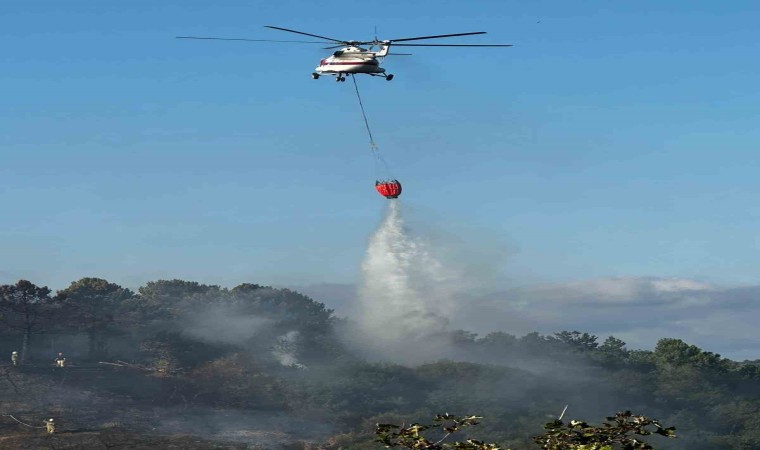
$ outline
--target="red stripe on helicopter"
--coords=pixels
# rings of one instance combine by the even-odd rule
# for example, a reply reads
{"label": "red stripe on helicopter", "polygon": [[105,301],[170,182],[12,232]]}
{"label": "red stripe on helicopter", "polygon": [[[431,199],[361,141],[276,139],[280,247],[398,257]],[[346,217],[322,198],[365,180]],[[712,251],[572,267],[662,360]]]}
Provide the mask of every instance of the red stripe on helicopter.
{"label": "red stripe on helicopter", "polygon": [[379,65],[378,61],[374,61],[370,60],[372,61],[351,62],[326,62],[325,66],[326,65],[371,65],[376,66],[374,65]]}

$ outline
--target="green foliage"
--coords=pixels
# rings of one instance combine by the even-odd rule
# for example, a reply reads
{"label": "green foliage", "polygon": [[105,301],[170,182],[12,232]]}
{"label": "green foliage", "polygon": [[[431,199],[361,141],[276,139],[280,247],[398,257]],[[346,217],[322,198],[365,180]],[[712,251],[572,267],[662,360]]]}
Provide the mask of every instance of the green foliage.
{"label": "green foliage", "polygon": [[194,370],[188,377],[195,388],[196,396],[204,395],[207,404],[220,407],[228,407],[266,409],[276,409],[284,406],[281,382],[276,378],[267,374],[247,355],[237,353],[232,355],[209,362]]}
{"label": "green foliage", "polygon": [[653,450],[653,446],[639,438],[643,436],[648,436],[655,434],[671,438],[676,438],[674,427],[663,428],[657,420],[640,415],[635,415],[628,411],[624,411],[607,418],[602,427],[595,427],[583,421],[575,420],[564,423],[559,419],[545,424],[545,434],[534,437],[534,441],[542,446],[542,450],[563,450],[567,449],[602,450],[617,448],[624,450]]}
{"label": "green foliage", "polygon": [[11,329],[22,330],[32,333],[43,331],[51,325],[51,319],[54,313],[53,308],[53,300],[50,296],[51,290],[46,287],[39,287],[26,280],[20,280],[14,285],[0,285],[0,317],[3,325]]}
{"label": "green foliage", "polygon": [[682,366],[687,365],[692,367],[708,369],[714,372],[728,372],[732,364],[728,360],[721,358],[719,354],[703,351],[696,346],[687,344],[679,339],[660,339],[657,344],[653,355],[656,361],[661,365]]}
{"label": "green foliage", "polygon": [[323,368],[310,368],[310,378],[301,385],[310,404],[324,406],[332,412],[334,418],[344,426],[356,426],[361,423],[362,418],[390,412],[397,414],[409,413],[418,405],[424,402],[426,393],[425,384],[412,369],[402,366],[390,364],[373,364],[357,362],[345,364],[338,364]]}
{"label": "green foliage", "polygon": [[107,356],[107,339],[109,335],[115,334],[119,326],[126,326],[130,321],[129,306],[127,302],[133,298],[134,292],[100,278],[84,278],[74,282],[67,288],[57,292],[56,299],[61,302],[64,321],[69,328],[76,328],[87,332],[89,344],[88,354],[90,359],[94,359]]}
{"label": "green foliage", "polygon": [[598,347],[597,336],[586,333],[582,333],[578,331],[569,332],[567,331],[561,331],[563,332],[555,333],[553,338],[575,350],[583,352],[594,350]]}
{"label": "green foliage", "polygon": [[629,352],[626,349],[626,343],[620,339],[616,338],[613,336],[609,336],[603,343],[599,348],[599,351],[604,354],[608,355],[613,358],[620,359],[625,359]]}
{"label": "green foliage", "polygon": [[503,332],[491,332],[483,338],[478,341],[480,345],[490,348],[513,349],[519,345],[519,341],[516,336]]}
{"label": "green foliage", "polygon": [[170,319],[180,317],[188,308],[212,302],[219,297],[222,290],[219,286],[202,284],[175,279],[176,280],[165,280],[151,281],[138,289],[138,302],[136,306],[146,319]]}
{"label": "green foliage", "polygon": [[[421,450],[501,450],[496,444],[490,444],[474,439],[467,439],[458,442],[444,443],[448,438],[468,427],[478,425],[480,416],[458,416],[446,413],[435,415],[432,424],[424,425],[414,423],[408,426],[400,426],[392,424],[377,424],[375,432],[377,436],[376,441],[381,443],[387,448],[401,448]],[[437,432],[438,436],[432,438],[433,431]]]}
{"label": "green foliage", "polygon": [[55,322],[55,316],[58,306],[50,296],[50,289],[46,287],[40,287],[26,280],[20,280],[14,285],[0,285],[0,322],[6,330],[20,331],[22,336],[21,341],[21,351],[20,358],[22,365],[27,357],[29,343],[32,335],[44,333],[52,327]]}
{"label": "green foliage", "polygon": [[[614,448],[624,450],[650,450],[654,448],[639,437],[655,434],[671,438],[676,438],[674,427],[665,428],[656,420],[640,415],[634,415],[628,410],[607,418],[605,423],[599,428],[575,419],[565,423],[560,420],[555,420],[545,425],[545,433],[534,437],[534,442],[540,445],[542,450],[610,450]],[[454,442],[444,442],[465,428],[480,424],[481,416],[456,416],[447,413],[436,415],[432,424],[423,425],[415,423],[408,426],[391,424],[377,424],[375,431],[376,441],[388,448],[399,448],[415,450],[508,450],[496,444],[474,439],[466,439]]]}

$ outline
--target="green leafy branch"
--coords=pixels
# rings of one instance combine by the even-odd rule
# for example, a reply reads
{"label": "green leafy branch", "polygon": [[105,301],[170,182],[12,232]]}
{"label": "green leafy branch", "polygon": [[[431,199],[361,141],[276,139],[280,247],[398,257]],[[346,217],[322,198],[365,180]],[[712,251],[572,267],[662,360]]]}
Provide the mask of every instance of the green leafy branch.
{"label": "green leafy branch", "polygon": [[605,424],[600,427],[592,426],[583,421],[573,420],[566,424],[559,420],[547,423],[544,427],[546,433],[534,437],[534,441],[542,446],[542,450],[562,450],[566,449],[589,450],[610,450],[617,448],[624,450],[651,450],[655,447],[639,439],[639,436],[646,436],[657,434],[670,438],[676,438],[674,427],[664,428],[657,420],[641,415],[636,415],[627,410],[606,418]]}
{"label": "green leafy branch", "polygon": [[[479,424],[480,416],[457,416],[448,413],[436,415],[433,420],[434,424],[423,425],[415,423],[407,427],[390,424],[377,424],[376,429],[377,441],[382,443],[387,448],[404,448],[416,450],[504,450],[494,444],[489,444],[473,439],[468,439],[462,442],[442,443],[448,438],[462,429]],[[422,433],[430,430],[438,430],[438,434],[444,434],[437,440],[431,440]]]}
{"label": "green leafy branch", "polygon": [[[654,450],[651,445],[638,438],[655,434],[671,438],[676,437],[674,427],[664,428],[657,420],[641,415],[634,415],[628,410],[607,418],[601,427],[595,427],[583,421],[573,420],[566,423],[559,419],[546,424],[544,434],[536,436],[532,439],[544,450]],[[414,423],[409,426],[390,424],[377,424],[375,432],[377,437],[376,441],[381,443],[387,448],[399,448],[413,450],[510,450],[494,444],[474,439],[444,443],[449,437],[467,427],[477,425],[481,416],[457,416],[446,413],[437,415],[431,424]],[[432,435],[443,435],[435,441]]]}

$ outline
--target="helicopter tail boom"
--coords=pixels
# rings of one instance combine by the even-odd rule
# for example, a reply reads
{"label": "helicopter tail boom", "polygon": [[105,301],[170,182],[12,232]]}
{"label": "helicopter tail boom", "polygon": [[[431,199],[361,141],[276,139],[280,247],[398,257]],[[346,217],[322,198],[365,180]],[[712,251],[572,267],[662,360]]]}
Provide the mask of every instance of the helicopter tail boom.
{"label": "helicopter tail boom", "polygon": [[380,44],[380,50],[379,52],[375,52],[374,55],[376,57],[384,57],[388,55],[390,48],[390,42],[383,42],[381,43]]}

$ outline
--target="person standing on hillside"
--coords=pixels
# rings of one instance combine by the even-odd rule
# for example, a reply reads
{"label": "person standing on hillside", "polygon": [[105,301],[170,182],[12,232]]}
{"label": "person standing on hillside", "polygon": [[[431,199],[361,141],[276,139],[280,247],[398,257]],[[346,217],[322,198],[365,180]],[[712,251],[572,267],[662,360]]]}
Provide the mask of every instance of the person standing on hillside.
{"label": "person standing on hillside", "polygon": [[62,352],[59,352],[57,358],[55,359],[56,367],[58,367],[63,368],[65,365],[65,356],[64,358]]}
{"label": "person standing on hillside", "polygon": [[13,367],[18,365],[18,355],[17,351],[13,351],[11,355],[11,359]]}

